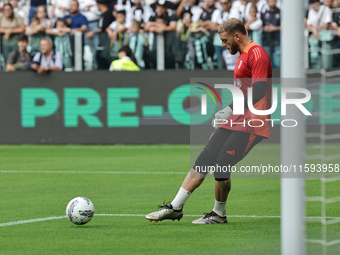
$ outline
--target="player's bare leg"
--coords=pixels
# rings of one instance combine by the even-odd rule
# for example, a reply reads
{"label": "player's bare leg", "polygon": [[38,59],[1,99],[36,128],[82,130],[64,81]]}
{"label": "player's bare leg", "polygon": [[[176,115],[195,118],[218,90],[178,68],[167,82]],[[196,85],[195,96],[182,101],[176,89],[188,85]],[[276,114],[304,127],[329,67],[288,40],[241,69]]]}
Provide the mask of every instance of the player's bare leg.
{"label": "player's bare leg", "polygon": [[174,219],[180,220],[183,216],[183,207],[186,201],[194,190],[201,185],[204,180],[205,176],[197,172],[192,168],[188,173],[183,182],[176,196],[173,201],[169,204],[165,204],[162,206],[160,206],[162,209],[158,211],[150,213],[151,214],[146,215],[146,219],[151,221],[153,220],[157,222],[162,220],[169,219],[176,220]]}
{"label": "player's bare leg", "polygon": [[230,178],[227,180],[217,181],[216,179],[215,184],[215,197],[216,201],[225,203],[227,200],[228,195],[231,189],[231,180]]}
{"label": "player's bare leg", "polygon": [[228,195],[231,189],[231,180],[230,178],[227,180],[220,180],[222,181],[216,180],[215,183],[215,205],[213,211],[218,215],[221,217],[226,217],[226,204]]}
{"label": "player's bare leg", "polygon": [[205,176],[197,172],[192,168],[191,168],[183,182],[181,187],[191,193],[198,187],[199,187],[204,180]]}

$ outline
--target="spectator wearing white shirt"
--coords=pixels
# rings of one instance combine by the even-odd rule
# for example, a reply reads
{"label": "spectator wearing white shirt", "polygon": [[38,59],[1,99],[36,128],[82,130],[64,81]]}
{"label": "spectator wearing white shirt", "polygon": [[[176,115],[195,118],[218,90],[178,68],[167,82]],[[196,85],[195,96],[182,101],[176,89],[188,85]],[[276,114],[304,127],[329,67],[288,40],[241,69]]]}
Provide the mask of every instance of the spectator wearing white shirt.
{"label": "spectator wearing white shirt", "polygon": [[111,41],[115,41],[118,39],[118,35],[127,31],[131,27],[130,23],[126,21],[126,14],[125,10],[121,10],[116,13],[116,20],[112,22],[106,30]]}
{"label": "spectator wearing white shirt", "polygon": [[[332,12],[329,7],[321,4],[319,0],[309,0],[310,6],[306,16],[305,23],[306,28],[310,31],[309,42],[310,49],[309,62],[311,68],[321,68],[321,57],[319,53],[319,48],[323,47],[325,49],[331,49],[330,43],[333,39],[332,31],[330,30],[331,26],[332,18]],[[325,56],[325,61],[326,65],[325,68],[332,66],[331,56]]]}
{"label": "spectator wearing white shirt", "polygon": [[[96,4],[96,1],[94,0],[78,0],[79,5],[80,13],[86,17],[89,23],[90,23],[94,22],[98,24],[99,19],[101,14]],[[89,30],[92,31],[92,30],[89,26]],[[97,27],[98,29],[98,26]]]}
{"label": "spectator wearing white shirt", "polygon": [[144,26],[144,24],[148,22],[150,18],[153,14],[153,12],[152,8],[146,5],[143,5],[143,0],[135,0],[134,3],[135,4],[127,13],[127,20],[131,25],[133,21],[137,21],[141,23],[142,25],[143,28]]}
{"label": "spectator wearing white shirt", "polygon": [[218,26],[223,23],[223,21],[227,20],[230,16],[230,12],[232,4],[232,0],[220,0],[220,4],[222,9],[213,13],[211,21],[213,22],[215,26],[213,30],[213,31],[217,31],[218,30]]}
{"label": "spectator wearing white shirt", "polygon": [[[219,25],[220,25],[226,20],[230,17],[230,12],[232,4],[232,0],[220,0],[220,4],[222,8],[223,9],[218,12],[214,12],[211,20],[215,25],[212,30],[217,32]],[[223,47],[222,46],[222,42],[218,33],[215,33],[213,44],[217,60],[217,68],[220,69],[222,68],[223,52],[226,51],[229,53],[228,50]],[[226,63],[226,60],[228,59],[228,62],[230,62],[229,60],[233,60],[231,58],[227,58],[223,59],[225,60],[226,66],[229,71],[229,69],[233,70],[233,69],[231,65],[233,64],[231,63]],[[234,62],[235,62],[233,66],[235,66],[236,62],[238,56],[237,54],[236,59],[234,58],[233,57]]]}
{"label": "spectator wearing white shirt", "polygon": [[326,6],[321,4],[319,0],[310,0],[310,7],[305,20],[306,28],[313,33],[314,37],[318,40],[320,39],[320,34],[319,36],[318,30],[324,29],[327,30],[330,28],[332,20],[332,11]]}
{"label": "spectator wearing white shirt", "polygon": [[111,41],[111,55],[113,59],[117,59],[119,50],[123,45],[124,40],[125,42],[125,37],[127,36],[126,32],[131,26],[126,20],[126,12],[125,10],[121,10],[116,13],[116,20],[112,22],[106,30],[107,34]]}
{"label": "spectator wearing white shirt", "polygon": [[31,67],[34,70],[39,74],[45,73],[51,71],[59,71],[63,69],[63,65],[62,58],[61,54],[58,52],[54,52],[53,49],[53,43],[51,38],[48,37],[44,38],[40,41],[40,52],[36,53],[33,59]]}
{"label": "spectator wearing white shirt", "polygon": [[52,0],[51,3],[52,3],[51,14],[51,21],[54,22],[59,18],[63,18],[65,16],[69,14],[69,8],[70,0]]}
{"label": "spectator wearing white shirt", "polygon": [[[99,26],[99,21],[101,13],[99,10],[95,0],[78,0],[80,12],[87,18],[88,22],[88,32],[94,31],[98,30]],[[97,53],[97,48],[99,44],[99,41],[98,34],[94,34],[91,38],[88,38],[84,40],[84,58],[86,63],[89,65],[85,67],[89,70],[96,69],[97,69],[97,62],[95,57]]]}
{"label": "spectator wearing white shirt", "polygon": [[246,17],[246,7],[249,1],[247,0],[241,0],[239,1],[234,1],[232,5],[232,7],[230,11],[230,18],[236,18],[242,21],[244,21]]}
{"label": "spectator wearing white shirt", "polygon": [[263,25],[262,21],[259,17],[258,19],[258,10],[256,4],[252,4],[249,10],[249,16],[246,18],[245,23],[245,27],[248,32],[249,37],[255,42],[260,45],[262,45],[261,34],[262,25]]}
{"label": "spectator wearing white shirt", "polygon": [[117,3],[114,8],[115,8],[115,11],[120,11],[125,10],[126,13],[128,13],[132,7],[133,5],[131,1],[132,0],[117,0]]}

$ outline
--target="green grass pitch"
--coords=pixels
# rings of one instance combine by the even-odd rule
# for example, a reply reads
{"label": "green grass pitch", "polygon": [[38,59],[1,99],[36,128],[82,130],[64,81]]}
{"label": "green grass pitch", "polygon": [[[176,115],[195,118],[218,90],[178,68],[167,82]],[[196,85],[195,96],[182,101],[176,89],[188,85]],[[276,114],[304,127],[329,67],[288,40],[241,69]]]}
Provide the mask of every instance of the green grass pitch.
{"label": "green grass pitch", "polygon": [[[208,178],[192,195],[185,206],[183,219],[179,221],[148,222],[143,215],[155,210],[164,200],[171,201],[177,192],[190,166],[190,145],[82,146],[23,146],[0,146],[0,254],[59,254],[214,254],[280,254],[280,178],[233,178],[231,191],[227,205],[228,224],[218,225],[194,225],[190,222],[206,212],[210,212],[214,202],[214,179]],[[95,215],[91,222],[83,226],[75,226],[66,218],[45,218],[64,216],[67,203],[76,196],[85,196],[91,199],[96,207]],[[241,164],[279,163],[280,150],[279,145],[259,144]],[[322,223],[315,222],[306,224],[306,239],[322,239]],[[306,180],[306,195],[311,196],[321,196],[321,180]],[[321,217],[321,202],[307,202],[306,213],[308,217]],[[327,225],[327,242],[340,239],[340,223]],[[327,183],[326,198],[339,196],[339,181]],[[327,217],[340,217],[340,201],[327,205]],[[307,244],[307,254],[321,254],[323,247],[319,244]],[[327,254],[340,254],[340,244],[327,247]],[[319,154],[319,147],[310,145],[307,150],[309,154]],[[339,148],[339,144],[333,144],[327,153]]]}

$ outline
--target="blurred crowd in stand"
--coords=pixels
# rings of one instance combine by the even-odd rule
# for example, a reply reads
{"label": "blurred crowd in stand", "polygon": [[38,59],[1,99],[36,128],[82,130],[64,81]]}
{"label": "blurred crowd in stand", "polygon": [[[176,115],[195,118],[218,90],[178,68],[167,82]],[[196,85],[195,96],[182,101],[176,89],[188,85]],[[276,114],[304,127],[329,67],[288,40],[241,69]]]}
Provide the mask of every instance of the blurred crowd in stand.
{"label": "blurred crowd in stand", "polygon": [[[238,56],[229,54],[228,50],[222,48],[217,29],[222,22],[232,17],[242,20],[252,40],[265,48],[272,60],[273,68],[280,68],[281,51],[280,46],[281,8],[295,8],[284,5],[284,0],[111,0],[10,0],[0,1],[1,67],[2,71],[31,70],[41,73],[53,70],[74,70],[75,48],[79,47],[76,38],[81,38],[83,62],[81,64],[84,70],[130,70],[157,69],[157,47],[164,47],[164,59],[165,69],[198,69],[205,70],[222,69],[233,70]],[[330,52],[340,48],[340,17],[339,0],[307,0],[306,5],[305,24],[309,50],[309,68],[338,68],[340,63],[340,54],[321,54],[320,49]],[[165,40],[157,40],[160,35]]]}

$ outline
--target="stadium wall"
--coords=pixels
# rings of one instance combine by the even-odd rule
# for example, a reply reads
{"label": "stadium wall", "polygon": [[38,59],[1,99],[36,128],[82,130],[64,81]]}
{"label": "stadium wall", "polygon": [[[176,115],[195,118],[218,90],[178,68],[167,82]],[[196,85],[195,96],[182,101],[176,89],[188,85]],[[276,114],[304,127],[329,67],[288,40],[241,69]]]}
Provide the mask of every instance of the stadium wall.
{"label": "stadium wall", "polygon": [[[19,73],[1,73],[1,79],[2,83],[0,97],[1,110],[0,115],[1,144],[186,144],[190,143],[190,119],[189,114],[185,109],[189,107],[188,98],[190,94],[189,84],[191,78],[233,78],[233,72],[223,71],[174,71],[114,72],[97,72],[56,72],[45,75],[27,72]],[[325,121],[313,113],[318,111],[319,83],[313,83],[310,88],[313,92],[313,99],[309,106],[314,115],[308,121],[308,129],[317,132],[320,128],[320,123]],[[339,98],[330,98],[324,111],[340,111]],[[339,116],[325,120],[331,131],[340,127]],[[279,143],[279,124],[272,128],[272,137],[266,142]],[[212,130],[210,126],[206,124],[199,127],[195,131]],[[207,137],[203,136],[195,142],[206,143]],[[340,90],[339,84],[332,84],[331,90]],[[273,77],[279,77],[279,73],[275,72]],[[272,115],[278,116],[279,112]]]}

